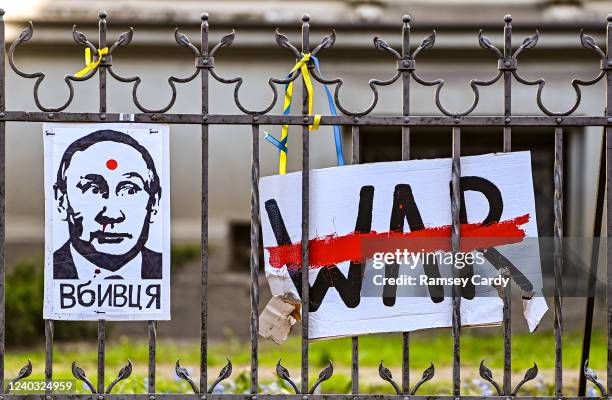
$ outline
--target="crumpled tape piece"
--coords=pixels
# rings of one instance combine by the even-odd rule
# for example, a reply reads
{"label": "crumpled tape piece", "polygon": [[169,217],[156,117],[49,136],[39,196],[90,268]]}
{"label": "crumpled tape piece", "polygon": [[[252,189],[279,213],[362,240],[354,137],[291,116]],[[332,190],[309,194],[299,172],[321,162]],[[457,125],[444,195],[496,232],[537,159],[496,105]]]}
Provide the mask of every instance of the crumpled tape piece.
{"label": "crumpled tape piece", "polygon": [[259,317],[259,335],[266,339],[270,339],[276,343],[281,344],[287,339],[292,327],[297,321],[301,320],[301,301],[292,293],[287,293],[272,297],[262,312]]}
{"label": "crumpled tape piece", "polygon": [[537,328],[541,320],[548,309],[548,307],[545,298],[540,294],[539,296],[535,296],[529,299],[523,299],[523,313],[528,325],[530,332],[534,332]]}

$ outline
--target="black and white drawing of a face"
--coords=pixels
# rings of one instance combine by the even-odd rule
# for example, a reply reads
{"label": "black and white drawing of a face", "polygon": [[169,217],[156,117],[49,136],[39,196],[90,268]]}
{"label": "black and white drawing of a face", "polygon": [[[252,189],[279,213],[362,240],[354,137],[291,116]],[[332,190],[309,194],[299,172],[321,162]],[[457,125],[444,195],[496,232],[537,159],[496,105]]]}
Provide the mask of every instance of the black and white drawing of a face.
{"label": "black and white drawing of a face", "polygon": [[150,222],[161,195],[161,187],[152,157],[147,150],[129,135],[111,130],[95,131],[75,141],[65,151],[57,173],[57,179],[55,188],[59,209],[64,210],[72,247],[90,261],[103,268],[113,270],[120,268],[133,258],[142,250],[148,239]]}

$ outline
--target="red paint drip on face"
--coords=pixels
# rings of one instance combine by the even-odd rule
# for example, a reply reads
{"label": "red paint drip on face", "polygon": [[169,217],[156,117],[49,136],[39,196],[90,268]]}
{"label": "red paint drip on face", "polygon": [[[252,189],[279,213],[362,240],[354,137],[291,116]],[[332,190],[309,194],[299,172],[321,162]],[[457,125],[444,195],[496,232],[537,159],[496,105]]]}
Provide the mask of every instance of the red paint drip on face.
{"label": "red paint drip on face", "polygon": [[[338,236],[334,234],[309,240],[309,258],[310,268],[314,269],[333,265],[347,261],[359,263],[372,258],[375,252],[393,252],[397,249],[418,252],[451,251],[451,225],[436,227],[431,227],[412,232],[377,232],[361,233],[353,232],[343,236]],[[530,218],[529,213],[516,218],[484,226],[480,223],[461,224],[461,231],[460,251],[464,252],[519,242],[527,235],[518,227],[528,222]],[[269,260],[271,266],[275,268],[281,268],[286,265],[289,270],[301,268],[301,242],[288,245],[266,247],[270,255]]]}
{"label": "red paint drip on face", "polygon": [[110,170],[114,170],[116,169],[118,165],[117,161],[113,159],[110,159],[106,161],[106,167]]}

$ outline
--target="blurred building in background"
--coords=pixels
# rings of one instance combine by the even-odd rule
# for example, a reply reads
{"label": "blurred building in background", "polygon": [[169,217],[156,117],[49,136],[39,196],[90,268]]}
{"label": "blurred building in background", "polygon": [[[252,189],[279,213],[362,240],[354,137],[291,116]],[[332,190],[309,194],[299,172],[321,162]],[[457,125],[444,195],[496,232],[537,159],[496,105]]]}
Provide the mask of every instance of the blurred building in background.
{"label": "blurred building in background", "polygon": [[[581,47],[579,34],[581,26],[603,46],[606,15],[612,11],[612,1],[546,0],[485,1],[431,0],[190,1],[134,0],[3,0],[9,44],[32,19],[35,29],[33,39],[18,48],[15,59],[23,71],[44,71],[47,76],[42,85],[42,101],[48,105],[61,105],[69,94],[62,77],[83,68],[83,49],[72,41],[72,23],[97,45],[98,10],[108,11],[109,44],[132,25],[135,30],[133,43],[114,52],[113,67],[124,76],[142,76],[138,95],[147,108],[165,106],[172,95],[167,78],[189,76],[195,68],[191,51],[174,43],[173,29],[177,26],[199,44],[200,13],[209,12],[212,43],[236,27],[236,42],[216,55],[216,72],[224,77],[244,76],[239,98],[250,108],[264,108],[273,98],[267,79],[284,77],[295,63],[291,53],[275,44],[274,31],[277,27],[299,47],[301,14],[310,13],[313,46],[334,27],[338,35],[334,46],[319,53],[323,73],[326,78],[344,78],[340,100],[354,110],[365,109],[372,99],[368,79],[387,79],[395,74],[396,63],[389,55],[374,49],[372,38],[379,35],[395,48],[400,48],[402,15],[410,14],[414,47],[435,28],[437,32],[435,47],[419,55],[417,70],[423,78],[446,80],[441,96],[445,108],[461,112],[473,102],[470,79],[491,79],[497,72],[496,56],[478,46],[479,27],[501,48],[505,14],[513,14],[514,49],[538,27],[541,35],[537,46],[521,55],[521,73],[530,79],[545,78],[544,101],[549,109],[568,110],[576,100],[571,78],[591,79],[600,71],[596,54]],[[244,323],[232,327],[237,333],[248,332],[249,207],[250,201],[250,126],[211,126],[210,131],[210,183],[211,301],[227,302],[228,290],[244,294],[244,303],[232,305],[244,313]],[[9,123],[7,129],[7,254],[10,261],[43,249],[44,201],[43,197],[42,130],[40,124]],[[566,138],[565,231],[568,236],[591,236],[602,134],[601,128],[569,128]],[[200,126],[172,126],[171,135],[172,230],[174,243],[200,243]],[[553,137],[551,129],[517,128],[513,130],[513,150],[532,150],[539,230],[542,236],[552,236],[553,168]],[[184,335],[198,334],[197,312],[180,304],[199,304],[199,270],[195,264],[175,277],[173,316],[185,321]],[[362,128],[362,161],[400,160],[400,129]],[[412,129],[412,158],[450,157],[451,130],[436,128]],[[462,155],[502,151],[501,128],[463,129]],[[8,68],[7,73],[7,110],[36,110],[32,95],[33,80],[21,79]],[[311,168],[335,166],[335,155],[331,127],[323,127],[311,135]],[[131,85],[108,80],[108,112],[139,112],[132,102]],[[535,88],[513,83],[513,115],[539,115]],[[199,80],[178,86],[178,97],[171,113],[200,113]],[[97,78],[86,82],[76,84],[75,100],[69,111],[98,111]],[[501,82],[480,90],[481,99],[474,115],[503,114],[503,90]],[[231,85],[221,85],[211,80],[210,113],[237,113]],[[415,115],[440,115],[434,103],[434,89],[413,84],[410,111]],[[401,82],[380,89],[380,100],[375,115],[401,115]],[[583,88],[582,102],[576,114],[601,115],[605,85]],[[277,152],[269,143],[261,140],[261,176],[277,173]],[[289,171],[301,168],[300,128],[290,130]],[[315,110],[323,114],[328,112],[327,101],[320,85],[316,90]],[[219,333],[226,322],[230,327],[232,315],[219,317],[219,324],[211,324],[212,334]],[[350,129],[344,132],[345,157],[350,155]],[[278,136],[279,127],[261,127]],[[281,114],[282,100],[272,112]]]}

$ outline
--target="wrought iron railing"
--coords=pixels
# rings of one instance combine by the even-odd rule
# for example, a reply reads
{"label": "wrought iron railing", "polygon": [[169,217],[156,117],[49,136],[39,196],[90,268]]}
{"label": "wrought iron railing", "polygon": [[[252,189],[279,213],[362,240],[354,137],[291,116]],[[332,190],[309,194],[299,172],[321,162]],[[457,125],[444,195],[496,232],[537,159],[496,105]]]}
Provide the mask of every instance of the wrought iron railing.
{"label": "wrought iron railing", "polygon": [[[120,122],[125,120],[125,114],[107,112],[107,73],[117,81],[133,84],[132,101],[142,113],[130,114],[129,119],[136,122],[200,125],[202,142],[201,163],[201,268],[200,331],[201,345],[199,383],[176,361],[175,373],[189,383],[195,395],[170,395],[156,393],[156,322],[148,321],[149,358],[147,394],[110,395],[116,383],[129,377],[132,371],[131,362],[122,368],[113,382],[105,388],[106,323],[102,319],[98,323],[98,358],[97,385],[93,384],[75,361],[72,366],[73,375],[84,383],[99,400],[107,398],[160,399],[179,397],[201,400],[232,397],[238,399],[288,398],[296,400],[325,397],[357,400],[368,397],[404,399],[415,397],[420,386],[434,376],[434,364],[425,370],[421,379],[410,386],[410,334],[403,332],[401,383],[396,383],[389,369],[381,363],[378,374],[393,386],[396,396],[359,395],[358,337],[352,338],[352,395],[315,395],[314,390],[334,373],[331,363],[322,371],[314,384],[309,387],[309,339],[308,335],[309,287],[308,280],[309,174],[302,174],[302,358],[299,385],[291,380],[289,371],[278,362],[276,374],[291,385],[296,395],[258,394],[258,328],[260,224],[258,187],[260,125],[296,125],[302,127],[302,171],[310,170],[308,126],[314,123],[314,115],[308,115],[308,92],[302,90],[302,116],[269,114],[279,98],[277,87],[296,80],[300,75],[299,69],[285,78],[269,78],[273,102],[259,110],[248,109],[239,98],[243,77],[224,78],[215,70],[215,57],[234,42],[234,31],[224,37],[210,49],[208,14],[202,14],[200,45],[196,45],[177,29],[174,34],[177,43],[193,53],[195,60],[194,71],[186,78],[168,77],[173,96],[164,107],[149,110],[139,99],[140,76],[124,77],[113,65],[113,57],[119,56],[132,40],[133,30],[122,33],[112,45],[107,44],[107,14],[100,11],[98,48],[82,33],[73,28],[73,40],[101,59],[98,67],[81,77],[69,75],[64,78],[68,89],[68,99],[59,106],[45,105],[40,101],[38,90],[45,77],[43,72],[28,73],[21,70],[14,59],[16,50],[33,37],[34,28],[31,22],[12,43],[6,55],[4,11],[0,11],[0,387],[4,387],[5,261],[5,138],[7,121],[28,122]],[[530,80],[519,73],[518,56],[537,45],[538,32],[526,38],[517,49],[512,50],[512,17],[504,17],[503,42],[499,49],[481,30],[478,36],[478,44],[499,59],[494,78],[485,80],[473,79],[470,84],[474,94],[473,103],[465,110],[451,111],[442,104],[441,96],[444,79],[426,80],[417,73],[416,56],[435,46],[436,34],[435,30],[416,47],[411,45],[410,16],[403,16],[401,50],[396,50],[379,37],[373,39],[373,46],[396,59],[396,65],[389,80],[369,80],[373,100],[364,110],[351,110],[339,101],[343,79],[326,79],[309,63],[310,73],[318,83],[335,85],[334,102],[342,116],[323,115],[319,124],[350,126],[352,131],[352,163],[359,163],[360,128],[364,126],[401,126],[402,160],[411,159],[410,132],[412,127],[431,126],[448,127],[452,132],[452,241],[454,250],[458,249],[460,237],[459,194],[461,131],[463,127],[484,126],[502,129],[503,133],[502,151],[511,152],[512,128],[522,126],[554,127],[554,204],[555,272],[561,269],[561,239],[563,235],[563,170],[564,128],[576,126],[600,126],[605,129],[606,163],[602,164],[594,236],[598,236],[602,221],[605,183],[610,181],[612,141],[612,14],[607,19],[606,51],[602,50],[591,36],[579,33],[582,46],[595,52],[601,60],[597,76],[589,80],[574,79],[572,83],[576,96],[574,105],[565,111],[551,111],[543,102],[542,95],[546,82],[542,79]],[[208,331],[208,211],[209,129],[210,125],[250,125],[252,130],[251,195],[251,362],[250,377],[251,395],[211,394],[218,383],[232,375],[232,365],[229,361],[210,386],[207,371]],[[505,288],[503,295],[503,377],[500,385],[482,362],[479,375],[493,386],[498,397],[534,398],[519,395],[520,389],[539,373],[536,365],[526,371],[524,378],[513,386],[511,380],[511,289]],[[5,106],[6,58],[14,72],[21,77],[34,80],[34,100],[39,111],[7,110]],[[298,59],[307,52],[315,55],[333,47],[336,32],[324,37],[311,51],[309,16],[305,15],[302,19],[301,49],[277,30],[275,35],[277,44]],[[564,394],[562,388],[562,304],[560,275],[556,273],[556,288],[554,300],[555,367],[554,390],[556,398],[573,398]],[[455,290],[453,294],[452,333],[453,343],[452,396],[434,396],[441,399],[458,399],[461,395],[460,296]],[[99,112],[66,112],[74,97],[74,82],[86,81],[97,75],[99,80]],[[234,101],[241,114],[209,114],[209,77],[221,83],[234,85]],[[594,383],[603,398],[612,394],[612,269],[608,268],[607,277],[608,330],[607,387],[598,382],[595,373],[584,363],[584,378]],[[512,114],[511,88],[513,83],[537,86],[537,104],[543,116],[516,116]],[[194,81],[199,75],[201,83],[201,113],[169,113],[177,100],[176,84]],[[606,99],[600,116],[572,116],[582,101],[581,87],[595,84],[606,77]],[[491,85],[501,80],[503,84],[504,111],[501,115],[483,116],[472,115],[480,100],[479,87]],[[435,104],[441,115],[435,116],[410,115],[411,83],[435,87]],[[402,78],[402,115],[373,115],[379,99],[377,87],[393,84]],[[52,382],[53,320],[45,322],[46,348],[45,378]],[[45,398],[62,400],[93,398],[89,395],[55,394],[48,390]],[[25,378],[33,371],[29,361],[13,381]],[[607,235],[612,237],[612,207],[607,207]],[[108,55],[97,56],[97,50],[109,46]],[[18,398],[24,396],[4,393],[0,399]],[[607,203],[612,204],[612,193],[607,191]]]}

